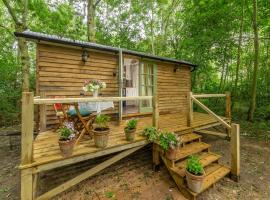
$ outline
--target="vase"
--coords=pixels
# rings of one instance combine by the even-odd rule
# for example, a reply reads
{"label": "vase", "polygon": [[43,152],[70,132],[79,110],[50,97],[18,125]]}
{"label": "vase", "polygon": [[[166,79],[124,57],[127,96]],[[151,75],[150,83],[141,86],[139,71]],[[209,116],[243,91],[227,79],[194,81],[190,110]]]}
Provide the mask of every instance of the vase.
{"label": "vase", "polygon": [[93,97],[98,97],[98,90],[94,90],[92,93],[93,93]]}

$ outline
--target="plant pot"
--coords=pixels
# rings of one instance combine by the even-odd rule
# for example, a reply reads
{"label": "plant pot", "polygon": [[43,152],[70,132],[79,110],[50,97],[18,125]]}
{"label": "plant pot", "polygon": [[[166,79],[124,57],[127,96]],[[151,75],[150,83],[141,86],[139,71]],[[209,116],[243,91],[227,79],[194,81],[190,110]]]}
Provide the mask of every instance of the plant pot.
{"label": "plant pot", "polygon": [[98,97],[98,92],[100,91],[96,90],[95,90],[91,93],[93,93],[93,97]]}
{"label": "plant pot", "polygon": [[197,193],[201,192],[202,186],[205,176],[205,172],[203,172],[203,175],[198,175],[200,176],[192,174],[186,170],[186,176],[187,184],[189,188],[189,189],[196,193]]}
{"label": "plant pot", "polygon": [[100,129],[96,128],[93,130],[94,136],[94,138],[95,146],[99,148],[105,148],[107,146],[108,142],[108,135],[110,131],[110,129],[108,128],[103,129],[99,130]]}
{"label": "plant pot", "polygon": [[74,140],[68,140],[64,141],[60,140],[58,141],[61,153],[62,156],[65,157],[70,157],[72,155],[75,142],[76,142],[76,139],[72,139]]}
{"label": "plant pot", "polygon": [[134,141],[135,137],[135,135],[136,129],[132,129],[132,130],[126,128],[124,129],[126,138],[127,141]]}
{"label": "plant pot", "polygon": [[175,160],[176,158],[178,148],[174,148],[176,149],[169,148],[166,152],[166,155],[167,159],[171,160]]}

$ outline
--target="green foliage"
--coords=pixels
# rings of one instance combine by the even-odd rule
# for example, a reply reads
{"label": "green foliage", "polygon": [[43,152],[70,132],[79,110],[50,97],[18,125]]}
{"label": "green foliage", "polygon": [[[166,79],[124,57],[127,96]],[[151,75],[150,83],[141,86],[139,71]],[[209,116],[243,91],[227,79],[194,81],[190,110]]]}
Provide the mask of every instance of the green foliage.
{"label": "green foliage", "polygon": [[158,141],[159,135],[159,133],[156,127],[146,127],[145,129],[144,127],[143,134],[143,135],[147,137],[150,142],[154,142]]}
{"label": "green foliage", "polygon": [[107,191],[109,192],[105,192],[105,196],[108,198],[114,198],[115,197],[115,193],[111,191]]}
{"label": "green foliage", "polygon": [[138,121],[137,119],[132,119],[128,121],[126,127],[129,131],[130,130],[136,129],[136,128]]}
{"label": "green foliage", "polygon": [[164,149],[166,152],[169,148],[173,149],[177,148],[180,144],[180,142],[176,135],[172,132],[164,131],[160,133],[159,138],[159,143],[163,150]]}
{"label": "green foliage", "polygon": [[109,122],[110,118],[110,117],[106,115],[100,114],[101,115],[97,115],[95,120],[96,128],[98,128],[103,129],[108,127],[107,123]]}
{"label": "green foliage", "polygon": [[203,175],[203,167],[199,160],[198,156],[192,155],[194,156],[191,156],[188,158],[186,167],[187,171],[188,171],[192,174],[197,175]]}
{"label": "green foliage", "polygon": [[65,122],[57,131],[60,135],[60,140],[64,141],[69,140],[73,140],[71,139],[75,138],[75,131],[73,123],[69,122]]}

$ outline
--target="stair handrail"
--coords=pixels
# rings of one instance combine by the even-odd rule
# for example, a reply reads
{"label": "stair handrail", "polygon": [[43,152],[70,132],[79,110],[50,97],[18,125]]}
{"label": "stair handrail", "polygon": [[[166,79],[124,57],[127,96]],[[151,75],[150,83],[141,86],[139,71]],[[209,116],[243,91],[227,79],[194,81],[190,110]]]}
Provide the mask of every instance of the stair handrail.
{"label": "stair handrail", "polygon": [[196,98],[205,98],[222,97],[226,97],[226,117],[231,118],[231,111],[230,106],[231,108],[231,101],[230,94],[231,93],[227,92],[224,94],[193,94],[191,91],[188,95],[189,103],[189,108],[188,121],[188,125],[191,126],[193,119],[193,103],[195,103],[199,106],[209,114],[219,121],[223,126],[229,130],[233,129],[232,128],[230,124],[226,122],[226,121],[216,114],[200,101]]}

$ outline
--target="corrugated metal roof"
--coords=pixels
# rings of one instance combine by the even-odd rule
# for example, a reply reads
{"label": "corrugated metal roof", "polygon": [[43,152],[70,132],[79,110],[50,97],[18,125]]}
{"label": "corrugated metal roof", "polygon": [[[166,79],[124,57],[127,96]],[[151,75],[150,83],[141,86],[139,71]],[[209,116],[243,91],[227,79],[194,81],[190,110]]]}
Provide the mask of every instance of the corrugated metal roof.
{"label": "corrugated metal roof", "polygon": [[16,37],[21,37],[35,40],[44,41],[61,44],[80,47],[85,48],[95,49],[97,50],[113,52],[118,53],[120,49],[125,54],[133,55],[145,58],[155,59],[157,60],[176,63],[181,64],[190,65],[188,66],[196,67],[197,65],[191,63],[186,61],[170,58],[157,56],[141,52],[134,51],[125,49],[108,46],[95,43],[88,42],[62,37],[56,35],[52,35],[36,32],[25,30],[27,31],[21,32],[16,32],[14,33]]}

